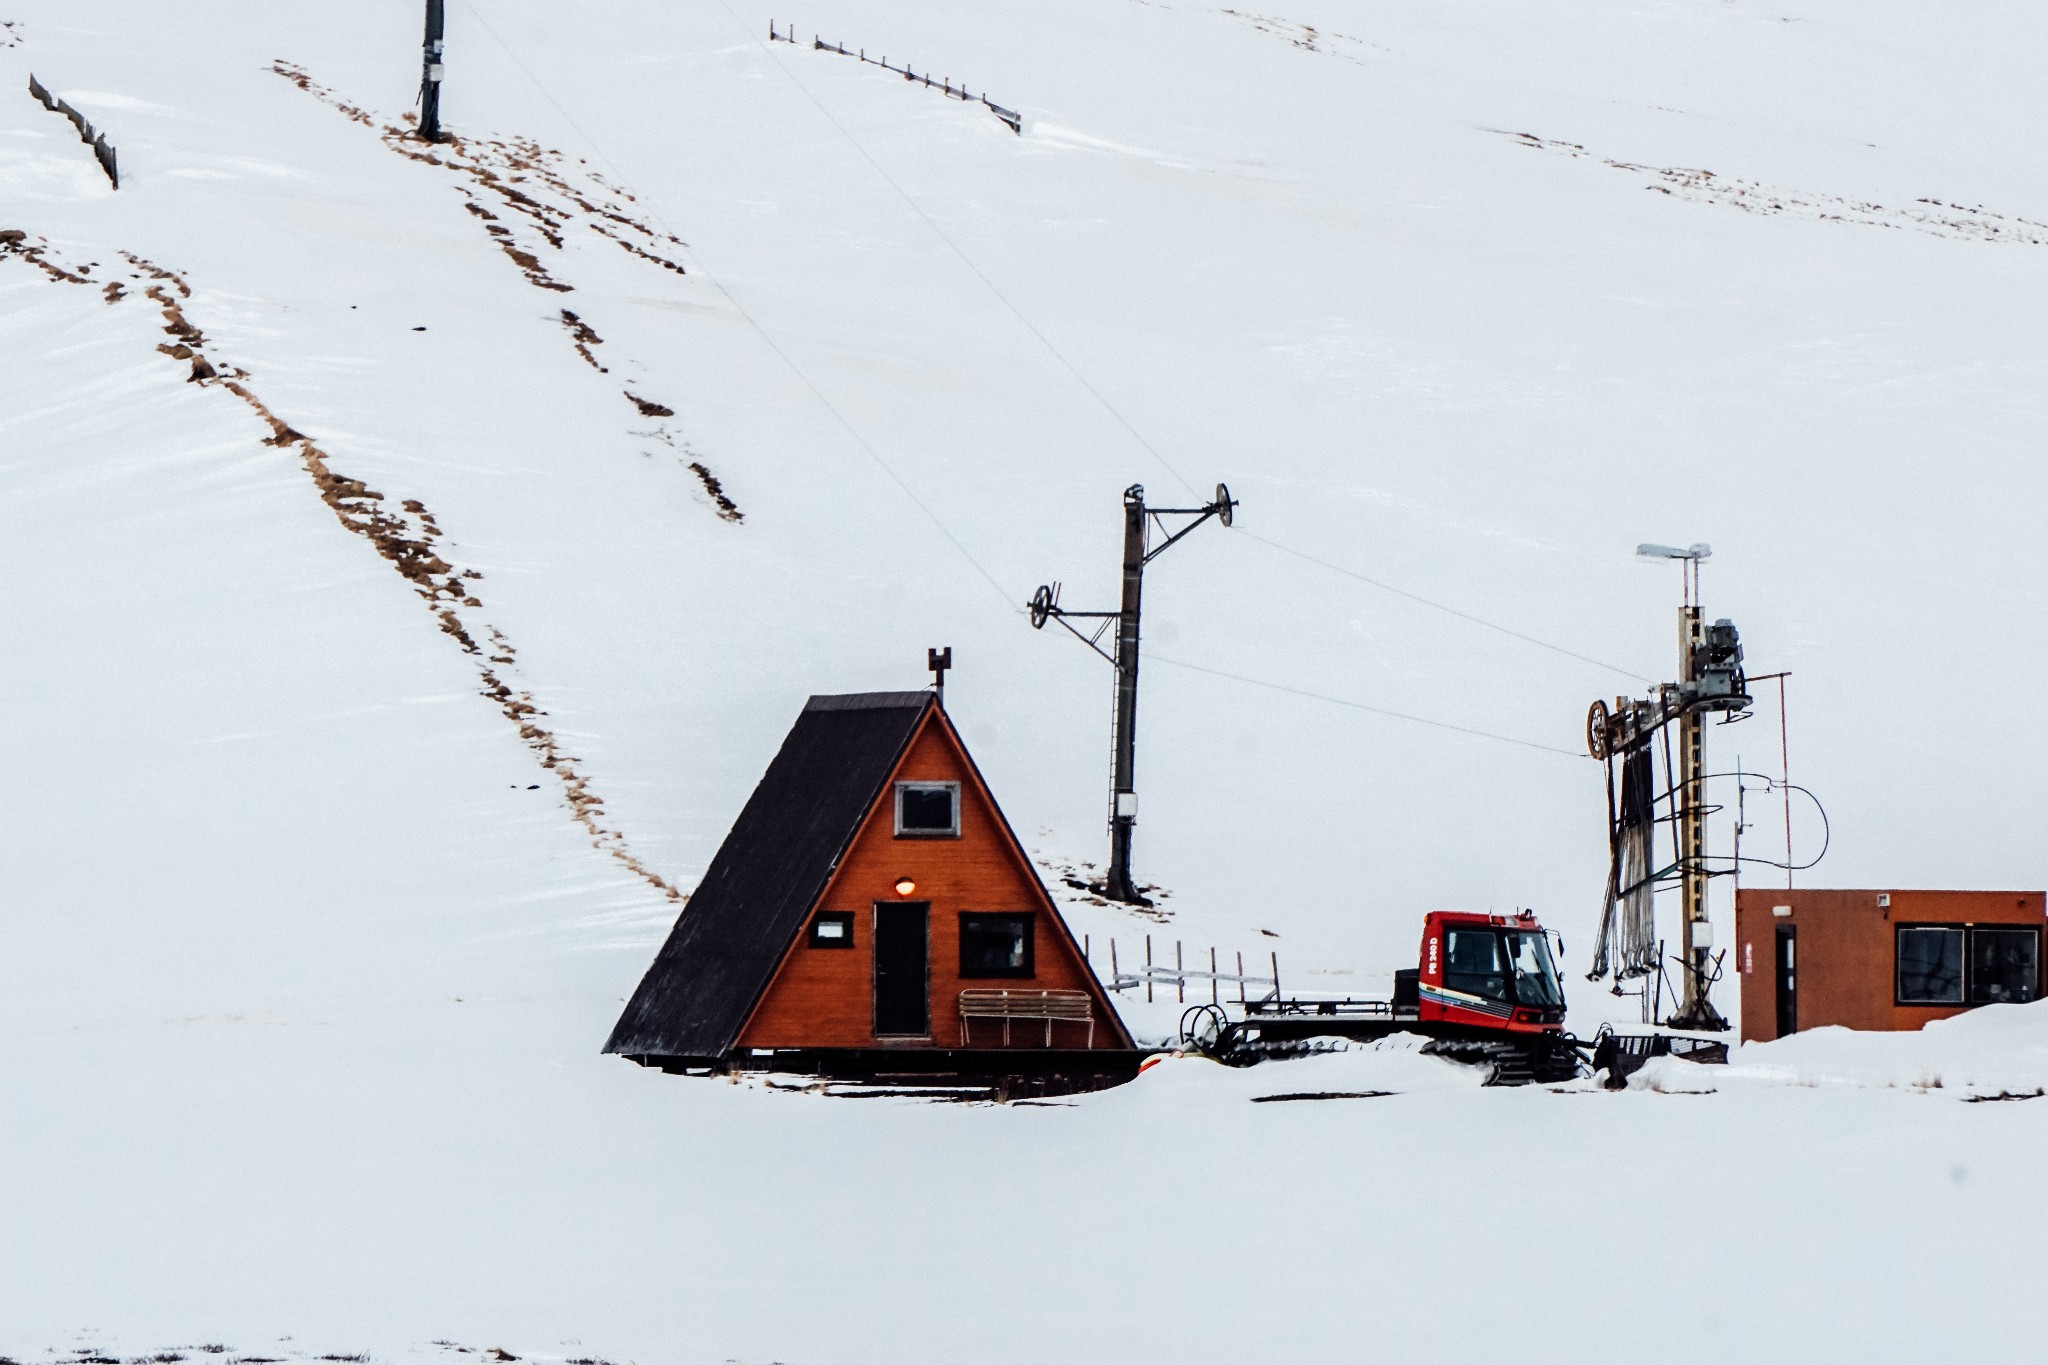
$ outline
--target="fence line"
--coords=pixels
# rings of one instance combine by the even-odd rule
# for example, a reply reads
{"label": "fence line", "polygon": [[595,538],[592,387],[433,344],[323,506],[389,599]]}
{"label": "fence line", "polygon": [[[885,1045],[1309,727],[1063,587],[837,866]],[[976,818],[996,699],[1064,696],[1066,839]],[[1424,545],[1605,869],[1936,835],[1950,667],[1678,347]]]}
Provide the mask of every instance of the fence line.
{"label": "fence line", "polygon": [[29,93],[50,111],[63,115],[71,121],[78,131],[82,140],[93,148],[96,158],[115,189],[120,188],[116,152],[103,133],[96,131],[88,120],[66,101],[56,98],[31,72],[28,85]]}
{"label": "fence line", "polygon": [[[987,98],[985,92],[979,96],[971,95],[964,86],[958,88],[951,86],[949,76],[936,83],[931,81],[928,74],[915,73],[908,65],[897,67],[889,63],[885,55],[878,60],[866,58],[864,49],[847,50],[841,43],[826,44],[814,33],[812,50],[832,52],[857,59],[901,75],[908,81],[922,83],[926,88],[939,90],[948,97],[984,106],[1015,133],[1021,136],[1021,114],[996,104]],[[797,44],[793,26],[786,32],[778,32],[771,19],[769,39]]]}
{"label": "fence line", "polygon": [[[1185,966],[1184,944],[1175,940],[1173,966],[1154,962],[1152,936],[1144,935],[1144,966],[1128,970],[1121,968],[1117,940],[1109,939],[1110,969],[1103,986],[1113,993],[1143,988],[1148,1002],[1155,999],[1155,991],[1173,987],[1178,1003],[1186,1003],[1188,984],[1209,983],[1212,1004],[1222,1004],[1222,986],[1236,984],[1238,1005],[1251,1002],[1246,987],[1269,987],[1258,999],[1278,999],[1279,989],[1277,951],[1269,954],[1271,975],[1263,976],[1246,974],[1241,951],[1236,954],[1237,971],[1230,973],[1219,971],[1217,949],[1209,947],[1209,970]],[[1092,962],[1091,943],[1084,937],[1084,955]]]}

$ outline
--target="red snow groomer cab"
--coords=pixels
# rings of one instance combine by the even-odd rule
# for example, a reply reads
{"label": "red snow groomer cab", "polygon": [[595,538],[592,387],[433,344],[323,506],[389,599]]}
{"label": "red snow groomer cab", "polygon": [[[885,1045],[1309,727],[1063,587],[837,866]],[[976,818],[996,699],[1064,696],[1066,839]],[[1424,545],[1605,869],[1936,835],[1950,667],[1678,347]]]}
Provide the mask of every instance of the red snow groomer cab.
{"label": "red snow groomer cab", "polygon": [[1429,1038],[1425,1051],[1492,1066],[1494,1084],[1561,1081],[1581,1074],[1579,1050],[1564,1034],[1565,1000],[1550,948],[1550,936],[1530,911],[1511,916],[1434,910],[1426,915],[1417,968],[1397,970],[1392,999],[1284,997],[1276,993],[1242,1005],[1243,1019],[1232,1020],[1218,1004],[1188,1009],[1181,1024],[1182,1041],[1232,1065],[1317,1050],[1318,1037],[1367,1041],[1405,1032]]}
{"label": "red snow groomer cab", "polygon": [[[1418,1023],[1477,1030],[1482,1034],[1561,1034],[1565,1012],[1564,994],[1550,952],[1549,936],[1530,911],[1512,917],[1452,911],[1433,911],[1426,914],[1413,1000]],[[1401,1007],[1405,991],[1398,972],[1394,1006]]]}

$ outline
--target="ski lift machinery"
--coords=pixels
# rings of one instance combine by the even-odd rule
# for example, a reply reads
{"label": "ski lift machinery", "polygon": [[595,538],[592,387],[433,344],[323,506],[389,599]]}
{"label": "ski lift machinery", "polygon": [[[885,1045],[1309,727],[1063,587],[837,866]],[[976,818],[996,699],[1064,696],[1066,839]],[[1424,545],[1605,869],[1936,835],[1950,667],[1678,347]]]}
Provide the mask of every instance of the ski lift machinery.
{"label": "ski lift machinery", "polygon": [[[1655,1054],[1678,1053],[1703,1061],[1726,1061],[1726,1043],[1704,1035],[1725,1033],[1730,1026],[1711,1001],[1711,989],[1720,977],[1726,949],[1716,951],[1708,910],[1708,886],[1713,875],[1706,848],[1704,729],[1707,716],[1720,714],[1724,725],[1748,718],[1751,704],[1739,632],[1729,618],[1706,623],[1700,599],[1700,564],[1711,555],[1711,546],[1697,543],[1684,548],[1652,544],[1638,546],[1640,558],[1679,562],[1684,586],[1679,618],[1679,680],[1658,685],[1648,696],[1593,701],[1586,719],[1587,752],[1606,766],[1611,861],[1590,980],[1612,974],[1617,994],[1626,980],[1642,981],[1644,1023],[1654,1023],[1664,987],[1663,942],[1657,936],[1653,902],[1658,884],[1677,879],[1681,894],[1676,1008],[1662,1023],[1675,1033],[1622,1036],[1604,1028],[1594,1060],[1616,1077]],[[1672,859],[1666,866],[1656,866],[1654,827],[1661,822],[1671,826]],[[1661,740],[1667,785],[1661,797],[1656,790],[1654,753]]]}

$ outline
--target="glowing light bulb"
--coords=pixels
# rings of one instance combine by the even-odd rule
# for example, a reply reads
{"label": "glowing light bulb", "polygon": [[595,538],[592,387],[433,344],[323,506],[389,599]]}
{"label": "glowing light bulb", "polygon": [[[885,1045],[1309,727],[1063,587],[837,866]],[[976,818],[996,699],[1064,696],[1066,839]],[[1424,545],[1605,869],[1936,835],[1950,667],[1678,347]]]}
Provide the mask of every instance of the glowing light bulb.
{"label": "glowing light bulb", "polygon": [[895,881],[894,888],[897,894],[902,897],[908,897],[914,894],[916,890],[916,883],[911,879],[906,877]]}

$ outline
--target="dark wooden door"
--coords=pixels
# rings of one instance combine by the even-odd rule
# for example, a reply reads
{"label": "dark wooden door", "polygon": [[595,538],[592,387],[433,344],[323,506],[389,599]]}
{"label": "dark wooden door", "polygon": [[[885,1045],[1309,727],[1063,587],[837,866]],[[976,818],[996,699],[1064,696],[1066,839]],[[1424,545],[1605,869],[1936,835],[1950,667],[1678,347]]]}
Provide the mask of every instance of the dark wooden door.
{"label": "dark wooden door", "polygon": [[874,1033],[878,1036],[925,1036],[929,1035],[927,903],[876,903],[873,939],[874,973]]}
{"label": "dark wooden door", "polygon": [[1775,974],[1777,1037],[1786,1037],[1797,1031],[1796,977],[1796,929],[1792,926],[1779,926],[1776,931]]}

